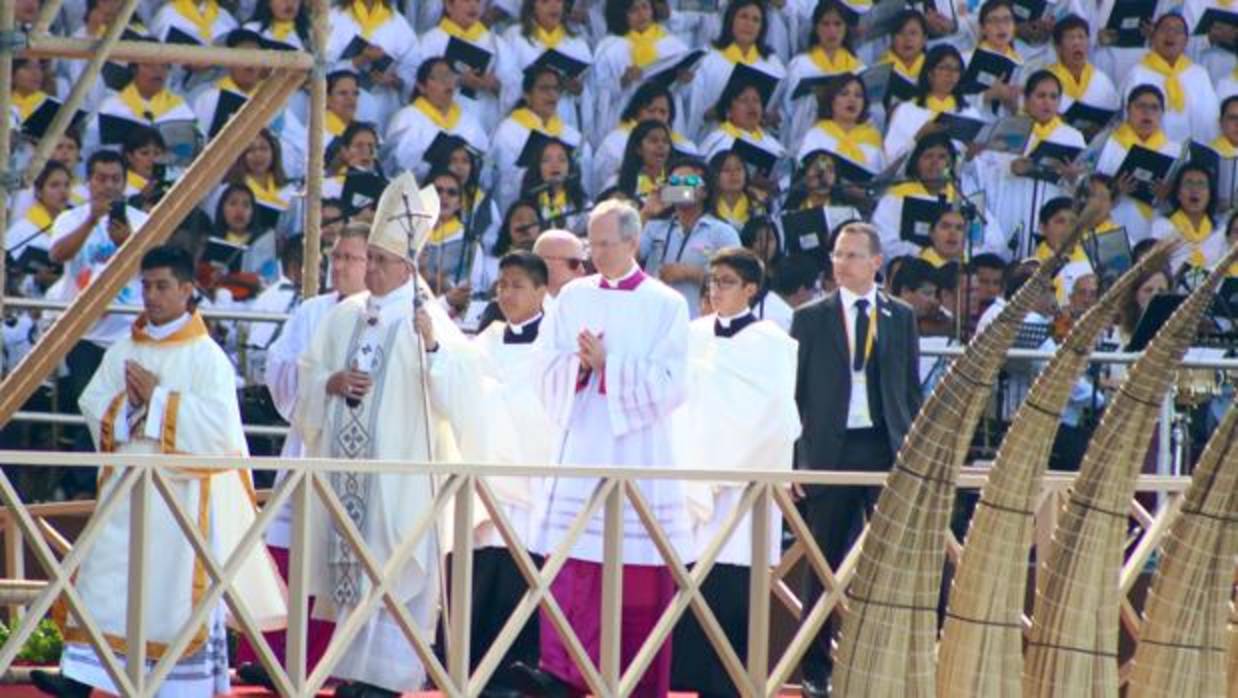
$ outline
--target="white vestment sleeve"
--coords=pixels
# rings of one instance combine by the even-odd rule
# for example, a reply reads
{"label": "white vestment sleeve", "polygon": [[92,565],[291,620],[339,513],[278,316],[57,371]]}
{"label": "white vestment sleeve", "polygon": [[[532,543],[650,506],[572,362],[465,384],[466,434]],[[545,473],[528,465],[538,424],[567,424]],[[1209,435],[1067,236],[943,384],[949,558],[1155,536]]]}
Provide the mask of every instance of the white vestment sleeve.
{"label": "white vestment sleeve", "polygon": [[538,362],[538,388],[544,408],[554,424],[560,429],[567,429],[575,397],[578,377],[582,366],[578,353],[577,340],[570,333],[566,323],[558,322],[556,313],[548,313],[545,317],[537,340]]}
{"label": "white vestment sleeve", "polygon": [[678,303],[672,316],[668,318],[658,334],[661,338],[648,355],[637,355],[607,350],[605,370],[605,384],[612,431],[615,436],[650,427],[656,422],[668,416],[683,400],[684,382],[688,337],[688,312],[686,304]]}

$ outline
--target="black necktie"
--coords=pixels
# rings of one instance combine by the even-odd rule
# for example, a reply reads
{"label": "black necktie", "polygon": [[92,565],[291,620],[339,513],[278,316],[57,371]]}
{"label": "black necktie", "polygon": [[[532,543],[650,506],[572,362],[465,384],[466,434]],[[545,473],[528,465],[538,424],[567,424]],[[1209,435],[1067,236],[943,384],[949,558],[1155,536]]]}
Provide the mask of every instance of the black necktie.
{"label": "black necktie", "polygon": [[856,313],[854,339],[853,370],[858,372],[864,369],[866,359],[865,352],[866,342],[869,330],[869,317],[867,312],[868,300],[860,299],[855,302]]}

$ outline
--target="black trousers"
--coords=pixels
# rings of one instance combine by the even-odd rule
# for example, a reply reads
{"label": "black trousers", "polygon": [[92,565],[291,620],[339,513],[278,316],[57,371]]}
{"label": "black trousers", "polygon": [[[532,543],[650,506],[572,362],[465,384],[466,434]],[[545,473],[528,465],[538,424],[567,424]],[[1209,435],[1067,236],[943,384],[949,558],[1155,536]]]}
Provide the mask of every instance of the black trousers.
{"label": "black trousers", "polygon": [[[672,675],[671,684],[675,690],[697,693],[702,698],[720,698],[740,695],[693,612],[690,608],[682,616],[673,633]],[[740,660],[746,662],[747,655],[750,567],[718,563],[713,567],[701,586],[702,594]]]}
{"label": "black trousers", "polygon": [[[810,489],[807,498],[800,503],[801,513],[832,570],[836,571],[862,530],[866,518],[876,503],[881,488],[862,486],[823,486]],[[885,428],[849,430],[837,463],[821,469],[884,471],[892,467],[893,457]],[[830,651],[831,638],[836,633],[838,616],[836,611],[827,620],[821,631],[807,649],[801,667],[804,678],[820,682],[830,675],[833,666]],[[801,593],[805,615],[822,595],[823,588],[816,574],[810,569],[805,569]]]}
{"label": "black trousers", "polygon": [[[60,384],[60,412],[70,414],[80,414],[78,400],[101,364],[106,349],[89,341],[81,340],[70,350],[65,359],[69,374]],[[96,469],[92,467],[65,468],[61,482],[67,497],[71,499],[81,495],[94,495],[97,487]],[[86,427],[77,427],[72,430],[74,449],[81,451],[92,451],[96,448]]]}

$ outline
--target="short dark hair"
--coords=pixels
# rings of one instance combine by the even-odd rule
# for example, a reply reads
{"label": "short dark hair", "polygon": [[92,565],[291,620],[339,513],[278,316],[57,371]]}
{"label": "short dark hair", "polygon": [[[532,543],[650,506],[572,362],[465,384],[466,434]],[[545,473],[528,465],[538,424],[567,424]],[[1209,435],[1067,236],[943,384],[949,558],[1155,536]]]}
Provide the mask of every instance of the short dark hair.
{"label": "short dark hair", "polygon": [[1124,106],[1129,110],[1131,104],[1140,97],[1146,94],[1151,94],[1156,98],[1163,110],[1165,106],[1165,97],[1163,91],[1151,84],[1140,84],[1132,89],[1128,95]]}
{"label": "short dark hair", "polygon": [[865,236],[868,240],[870,253],[875,256],[879,256],[883,254],[883,247],[879,231],[873,224],[862,221],[852,221],[844,224],[840,227],[834,237],[835,245],[838,239],[843,234],[859,234]]}
{"label": "short dark hair", "polygon": [[1023,93],[1025,98],[1029,98],[1041,82],[1046,81],[1051,81],[1057,85],[1059,95],[1064,90],[1060,79],[1052,72],[1046,69],[1034,71],[1027,79],[1024,86]]}
{"label": "short dark hair", "polygon": [[194,277],[194,265],[192,255],[182,247],[165,244],[152,248],[143,255],[140,265],[140,270],[144,272],[150,270],[162,268],[169,268],[173,276],[181,283],[192,282]]}
{"label": "short dark hair", "polygon": [[982,269],[992,269],[1000,271],[1005,274],[1007,270],[1007,264],[1002,257],[994,253],[982,253],[973,257],[967,265],[969,273],[975,273]]}
{"label": "short dark hair", "polygon": [[1051,199],[1042,205],[1038,213],[1038,220],[1041,225],[1047,225],[1051,219],[1063,210],[1072,209],[1074,205],[1073,200],[1068,197],[1061,196]]}
{"label": "short dark hair", "polygon": [[737,246],[727,246],[718,250],[709,260],[709,267],[725,266],[734,271],[744,282],[756,285],[759,290],[762,286],[764,281],[764,272],[762,262],[754,252],[746,248]]}
{"label": "short dark hair", "polygon": [[1071,14],[1055,23],[1052,34],[1053,42],[1055,46],[1060,45],[1064,39],[1065,33],[1072,30],[1082,30],[1085,34],[1090,36],[1090,28],[1086,20],[1075,14]]}
{"label": "short dark hair", "polygon": [[524,250],[517,250],[506,253],[499,261],[499,269],[515,268],[524,271],[537,287],[542,287],[548,283],[548,269],[544,260],[532,252]]}
{"label": "short dark hair", "polygon": [[1223,116],[1231,104],[1238,103],[1238,94],[1227,96],[1222,102],[1219,111],[1219,116]]}
{"label": "short dark hair", "polygon": [[809,288],[814,285],[818,277],[820,266],[813,258],[803,254],[793,254],[784,257],[772,268],[770,278],[770,287],[777,293],[784,296],[792,294],[804,288]]}
{"label": "short dark hair", "polygon": [[979,22],[983,24],[991,13],[996,10],[1004,7],[1014,14],[1014,4],[1012,0],[988,0],[981,5],[979,12]]}
{"label": "short dark hair", "polygon": [[891,284],[891,291],[896,296],[901,295],[904,290],[915,290],[927,285],[938,286],[937,270],[928,262],[922,259],[912,257],[904,260],[893,277]]}
{"label": "short dark hair", "polygon": [[122,145],[122,152],[127,155],[147,146],[154,145],[162,150],[166,150],[166,144],[160,132],[154,128],[142,125],[136,125],[128,130]]}
{"label": "short dark hair", "polygon": [[100,149],[95,152],[88,158],[86,167],[87,177],[90,177],[94,172],[96,167],[101,164],[118,164],[122,169],[122,171],[127,171],[126,163],[119,153],[113,150],[107,149]]}
{"label": "short dark hair", "polygon": [[33,188],[36,193],[42,189],[53,174],[57,172],[64,172],[72,181],[72,175],[67,166],[60,162],[55,160],[49,160],[33,181]]}

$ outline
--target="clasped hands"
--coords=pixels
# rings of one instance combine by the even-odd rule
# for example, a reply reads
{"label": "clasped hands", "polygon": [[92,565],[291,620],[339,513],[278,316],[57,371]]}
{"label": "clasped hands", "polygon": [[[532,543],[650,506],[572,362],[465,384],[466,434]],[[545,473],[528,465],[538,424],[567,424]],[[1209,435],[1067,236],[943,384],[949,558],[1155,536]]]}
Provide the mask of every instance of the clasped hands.
{"label": "clasped hands", "polygon": [[593,372],[604,373],[606,357],[606,350],[601,334],[595,334],[586,328],[578,334],[578,353],[582,366]]}
{"label": "clasped hands", "polygon": [[131,360],[126,360],[124,365],[126,390],[130,406],[137,407],[149,405],[152,394],[159,383],[158,377],[135,361]]}

